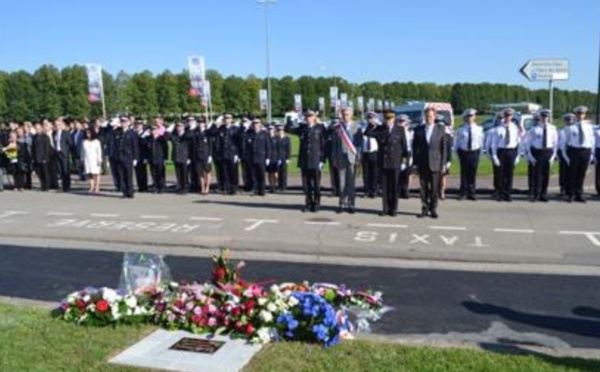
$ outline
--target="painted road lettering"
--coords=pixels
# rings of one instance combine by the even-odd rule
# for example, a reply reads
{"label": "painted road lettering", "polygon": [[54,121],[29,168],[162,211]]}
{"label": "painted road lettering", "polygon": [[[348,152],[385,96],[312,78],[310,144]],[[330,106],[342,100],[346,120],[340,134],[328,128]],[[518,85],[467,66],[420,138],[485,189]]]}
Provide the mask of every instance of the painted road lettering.
{"label": "painted road lettering", "polygon": [[402,243],[402,239],[403,237],[405,242],[411,245],[432,245],[437,239],[446,246],[456,246],[459,241],[471,247],[489,247],[489,245],[484,243],[481,237],[477,236],[472,240],[467,239],[454,235],[449,236],[445,235],[434,236],[427,234],[423,235],[415,234],[399,234],[398,232],[386,233],[371,231],[358,231],[354,237],[354,241],[365,243],[376,243],[380,237],[391,244],[396,243]]}
{"label": "painted road lettering", "polygon": [[118,221],[110,221],[102,220],[98,221],[70,219],[61,219],[48,224],[45,226],[50,228],[89,229],[116,231],[126,230],[129,231],[140,231],[154,233],[166,233],[187,234],[199,228],[199,225],[168,223],[146,222]]}

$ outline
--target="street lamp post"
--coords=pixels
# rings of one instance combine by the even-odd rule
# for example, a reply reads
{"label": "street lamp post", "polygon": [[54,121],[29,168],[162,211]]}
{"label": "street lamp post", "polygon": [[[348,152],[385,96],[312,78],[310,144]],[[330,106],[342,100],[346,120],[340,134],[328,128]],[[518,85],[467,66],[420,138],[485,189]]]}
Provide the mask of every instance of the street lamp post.
{"label": "street lamp post", "polygon": [[269,5],[275,4],[277,0],[258,0],[257,3],[263,5],[265,9],[265,22],[266,44],[266,58],[267,80],[267,93],[268,97],[267,99],[268,103],[267,112],[267,119],[268,123],[272,123],[272,97],[271,84],[270,61],[270,50],[269,27]]}

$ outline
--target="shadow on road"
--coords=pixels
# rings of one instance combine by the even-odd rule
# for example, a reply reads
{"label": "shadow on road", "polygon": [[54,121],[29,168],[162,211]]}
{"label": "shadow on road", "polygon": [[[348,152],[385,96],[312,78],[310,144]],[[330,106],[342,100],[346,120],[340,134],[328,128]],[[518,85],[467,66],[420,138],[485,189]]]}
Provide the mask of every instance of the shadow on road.
{"label": "shadow on road", "polygon": [[596,318],[600,318],[600,309],[595,308],[586,306],[578,306],[580,307],[576,307],[572,310],[573,314],[581,317]]}

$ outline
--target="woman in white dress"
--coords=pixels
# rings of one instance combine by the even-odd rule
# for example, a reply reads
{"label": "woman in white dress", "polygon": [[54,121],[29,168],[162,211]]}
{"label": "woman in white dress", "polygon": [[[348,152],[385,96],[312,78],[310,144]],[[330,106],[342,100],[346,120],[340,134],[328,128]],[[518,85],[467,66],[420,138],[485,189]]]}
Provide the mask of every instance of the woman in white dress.
{"label": "woman in white dress", "polygon": [[101,144],[95,132],[91,129],[87,129],[84,135],[83,150],[84,168],[85,172],[88,176],[90,187],[89,192],[94,193],[99,193],[100,185],[100,178],[102,158],[102,149]]}

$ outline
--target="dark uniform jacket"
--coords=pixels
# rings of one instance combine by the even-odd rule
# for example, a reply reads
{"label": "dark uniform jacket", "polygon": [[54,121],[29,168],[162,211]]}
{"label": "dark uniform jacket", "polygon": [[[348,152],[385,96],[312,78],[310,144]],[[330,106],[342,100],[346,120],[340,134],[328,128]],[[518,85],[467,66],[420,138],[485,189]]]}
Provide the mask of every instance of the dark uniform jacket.
{"label": "dark uniform jacket", "polygon": [[[63,129],[60,134],[60,153],[66,158],[68,158],[70,152],[73,145],[71,136],[69,132]],[[59,131],[55,131],[53,134],[54,144],[56,151],[58,152],[59,145],[58,140]]]}
{"label": "dark uniform jacket", "polygon": [[121,162],[133,164],[133,160],[139,160],[138,137],[134,130],[128,130],[124,132],[121,128],[119,128],[113,131],[112,143],[114,159]]}
{"label": "dark uniform jacket", "polygon": [[266,131],[255,132],[253,136],[248,138],[246,142],[246,148],[248,152],[246,155],[248,160],[248,164],[265,164],[267,159],[271,159],[271,139],[269,135]]}
{"label": "dark uniform jacket", "polygon": [[431,138],[430,143],[427,142],[426,133],[426,125],[420,125],[414,130],[413,145],[413,156],[414,162],[420,171],[428,170],[432,172],[440,172],[443,168],[446,162],[447,156],[447,137],[445,128],[443,125],[433,124],[434,126]]}
{"label": "dark uniform jacket", "polygon": [[215,141],[216,155],[219,160],[233,160],[237,156],[239,157],[240,153],[239,149],[241,136],[241,132],[244,130],[234,126],[227,128],[225,126],[215,127],[213,126],[209,131],[210,134],[215,137]]}
{"label": "dark uniform jacket", "polygon": [[181,164],[186,163],[189,158],[189,143],[192,136],[191,132],[185,132],[180,135],[175,132],[168,136],[168,139],[172,142],[171,160],[175,163]]}
{"label": "dark uniform jacket", "polygon": [[149,161],[151,165],[160,165],[164,163],[167,159],[168,155],[168,148],[167,139],[163,136],[154,137],[152,136],[148,136],[146,144],[150,157]]}
{"label": "dark uniform jacket", "polygon": [[212,156],[213,149],[212,146],[212,141],[207,132],[206,131],[202,132],[198,129],[191,132],[191,150],[192,148],[191,158],[192,162],[197,163],[203,163],[207,162],[209,157]]}
{"label": "dark uniform jacket", "polygon": [[38,133],[33,137],[32,144],[32,156],[35,163],[46,163],[49,161],[53,151],[51,144],[50,139],[47,134],[43,133]]}
{"label": "dark uniform jacket", "polygon": [[319,170],[319,165],[325,161],[325,138],[326,132],[325,127],[321,124],[316,124],[310,127],[305,123],[295,127],[289,123],[286,127],[286,131],[298,135],[300,140],[300,146],[298,158],[298,167],[303,170]]}
{"label": "dark uniform jacket", "polygon": [[285,137],[279,137],[279,148],[278,159],[276,160],[280,160],[284,162],[290,159],[291,155],[291,141],[289,137],[287,136],[283,136]]}
{"label": "dark uniform jacket", "polygon": [[375,131],[371,132],[370,136],[376,138],[379,146],[378,155],[378,162],[381,169],[388,170],[400,170],[403,160],[408,157],[408,150],[406,144],[406,136],[405,129],[396,125],[392,126],[391,132],[387,125],[383,125],[378,127]]}

